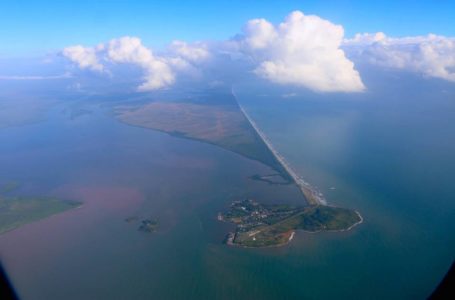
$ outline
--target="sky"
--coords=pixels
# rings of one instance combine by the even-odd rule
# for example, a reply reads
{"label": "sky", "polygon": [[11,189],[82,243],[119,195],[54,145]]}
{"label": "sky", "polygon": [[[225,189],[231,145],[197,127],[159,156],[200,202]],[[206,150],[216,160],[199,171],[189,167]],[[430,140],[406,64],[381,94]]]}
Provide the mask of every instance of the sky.
{"label": "sky", "polygon": [[362,32],[382,32],[395,37],[423,35],[430,33],[448,36],[455,36],[455,1],[363,1],[291,1],[287,0],[273,1],[264,0],[260,1],[195,1],[191,0],[181,1],[170,0],[164,1],[105,1],[83,0],[74,1],[2,0],[0,4],[0,57],[30,56],[59,50],[69,45],[77,44],[92,45],[121,36],[139,36],[147,46],[158,48],[163,47],[174,39],[191,42],[199,40],[225,40],[236,34],[249,19],[264,18],[273,23],[278,23],[291,11],[300,10],[307,14],[314,14],[344,27],[346,38]]}
{"label": "sky", "polygon": [[0,80],[72,80],[75,87],[84,88],[82,81],[102,80],[112,85],[132,78],[130,89],[142,92],[148,92],[175,87],[180,84],[233,85],[240,80],[260,80],[264,83],[305,89],[318,93],[359,93],[368,91],[358,67],[366,65],[394,71],[410,72],[425,78],[434,78],[455,83],[455,1],[288,1],[174,1],[48,1],[2,0],[0,6]]}

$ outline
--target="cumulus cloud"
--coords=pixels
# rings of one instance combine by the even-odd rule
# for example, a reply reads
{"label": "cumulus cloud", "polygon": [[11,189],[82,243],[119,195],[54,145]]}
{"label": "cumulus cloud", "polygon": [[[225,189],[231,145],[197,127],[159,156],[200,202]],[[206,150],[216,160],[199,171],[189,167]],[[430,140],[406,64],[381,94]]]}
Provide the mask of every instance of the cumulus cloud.
{"label": "cumulus cloud", "polygon": [[198,63],[209,59],[211,55],[207,45],[203,43],[199,42],[200,43],[189,44],[183,41],[176,40],[171,43],[169,48],[172,53],[186,60],[194,63]]}
{"label": "cumulus cloud", "polygon": [[243,34],[237,37],[238,48],[246,54],[251,56],[257,65],[254,71],[258,75],[276,83],[303,86],[316,91],[327,92],[351,92],[362,91],[364,87],[359,74],[355,69],[353,63],[347,58],[340,46],[343,40],[344,32],[343,28],[328,21],[312,15],[308,16],[299,11],[294,11],[280,24],[276,26],[264,19],[257,19],[249,21],[244,28]]}
{"label": "cumulus cloud", "polygon": [[374,34],[365,33],[363,34],[358,34],[353,38],[344,41],[344,47],[354,59],[381,66],[391,68],[403,69],[417,72],[426,76],[439,78],[451,81],[455,81],[455,38],[440,36],[432,34],[425,36],[405,37],[399,38],[388,37],[382,32]]}
{"label": "cumulus cloud", "polygon": [[244,28],[244,37],[242,41],[249,49],[263,49],[272,46],[272,42],[274,42],[278,36],[275,28],[273,24],[264,19],[255,19],[248,21]]}
{"label": "cumulus cloud", "polygon": [[62,52],[64,56],[83,69],[110,74],[113,64],[128,64],[138,66],[143,72],[143,80],[138,90],[153,90],[170,86],[181,77],[188,77],[210,81],[224,80],[226,84],[252,74],[278,84],[304,87],[319,92],[356,92],[363,91],[365,87],[354,63],[365,62],[385,67],[410,70],[432,77],[455,81],[455,38],[434,35],[398,38],[387,37],[383,32],[358,34],[350,39],[344,39],[344,28],[314,15],[306,15],[299,11],[294,11],[287,16],[281,24],[274,24],[264,19],[254,19],[247,22],[241,33],[226,41],[188,43],[184,41],[174,41],[162,51],[156,53],[144,45],[139,38],[126,36],[112,40],[94,47],[87,47],[78,45],[65,48]]}
{"label": "cumulus cloud", "polygon": [[168,47],[166,53],[166,61],[170,64],[172,68],[178,72],[194,77],[201,78],[201,70],[205,65],[205,63],[211,60],[212,56],[211,51],[206,43],[198,42],[190,44],[183,41],[175,40]]}
{"label": "cumulus cloud", "polygon": [[143,83],[139,86],[139,90],[152,90],[168,86],[174,83],[175,77],[174,73],[166,62],[164,58],[158,57],[153,55],[152,51],[144,46],[139,38],[135,37],[123,37],[118,39],[114,39],[109,42],[107,46],[107,57],[112,61],[118,63],[128,63],[137,65],[144,69],[145,74]]}
{"label": "cumulus cloud", "polygon": [[101,45],[97,47],[91,48],[93,47],[84,47],[80,45],[68,47],[63,50],[63,55],[68,58],[72,61],[76,63],[80,68],[85,69],[90,69],[94,71],[103,71],[104,67],[99,61],[97,55],[98,51],[102,50],[103,46]]}
{"label": "cumulus cloud", "polygon": [[95,71],[102,71],[106,70],[106,64],[130,64],[135,65],[143,69],[144,74],[143,83],[137,88],[140,90],[152,90],[166,87],[174,83],[176,75],[176,71],[188,68],[194,63],[200,62],[208,58],[209,54],[202,44],[191,45],[186,43],[177,41],[172,44],[172,51],[165,55],[160,56],[153,53],[152,50],[144,46],[139,38],[133,37],[125,36],[94,47],[73,46],[63,49],[63,55],[78,65],[81,69],[89,69]]}
{"label": "cumulus cloud", "polygon": [[[254,73],[273,82],[307,87],[313,90],[325,92],[343,92],[362,91],[364,87],[358,72],[354,69],[354,65],[345,55],[340,46],[343,39],[343,27],[333,24],[316,16],[307,16],[296,10],[288,16],[283,23],[276,26],[264,19],[258,19],[250,20],[245,26],[242,34],[233,39],[224,42],[214,43],[210,47],[205,43],[195,43],[189,44],[183,41],[175,41],[171,43],[165,52],[160,55],[154,55],[151,50],[143,45],[138,37],[123,37],[95,47],[72,46],[64,49],[63,54],[82,68],[98,71],[106,70],[105,63],[124,63],[137,65],[144,70],[144,81],[139,89],[150,90],[168,86],[174,83],[177,73],[200,74],[201,67],[214,56],[223,57],[226,51],[241,64],[246,59],[249,63],[253,62]],[[209,69],[216,68],[215,63]]]}
{"label": "cumulus cloud", "polygon": [[373,34],[369,33],[358,33],[351,39],[345,39],[343,42],[344,45],[361,46],[365,46],[373,44],[373,43],[385,41],[387,39],[386,35],[382,32],[378,32]]}

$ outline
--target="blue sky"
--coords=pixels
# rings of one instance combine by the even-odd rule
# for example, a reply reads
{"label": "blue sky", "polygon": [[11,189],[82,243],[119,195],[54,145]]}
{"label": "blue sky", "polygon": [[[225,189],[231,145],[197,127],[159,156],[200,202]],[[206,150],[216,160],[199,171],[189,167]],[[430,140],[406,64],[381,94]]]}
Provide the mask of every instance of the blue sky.
{"label": "blue sky", "polygon": [[66,46],[76,44],[92,45],[120,36],[129,35],[141,37],[145,44],[154,47],[162,47],[174,38],[188,41],[203,40],[222,40],[237,34],[246,21],[253,18],[263,17],[273,22],[280,22],[290,11],[298,9],[307,14],[315,14],[334,23],[343,25],[348,38],[358,32],[373,32],[382,31],[391,36],[421,35],[431,33],[450,36],[455,36],[455,1],[379,1],[375,3],[368,1],[242,1],[233,0],[221,2],[213,1],[91,1],[84,0],[70,1],[2,0],[0,4],[0,56],[13,56],[34,55],[59,50]]}

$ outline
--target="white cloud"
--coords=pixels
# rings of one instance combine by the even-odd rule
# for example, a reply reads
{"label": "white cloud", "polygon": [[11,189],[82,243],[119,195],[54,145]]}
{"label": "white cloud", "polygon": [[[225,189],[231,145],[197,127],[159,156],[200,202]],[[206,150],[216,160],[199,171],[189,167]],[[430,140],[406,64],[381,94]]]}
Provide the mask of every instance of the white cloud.
{"label": "white cloud", "polygon": [[344,46],[354,59],[385,67],[410,70],[422,74],[426,76],[440,78],[451,81],[455,81],[455,38],[433,35],[397,38],[387,37],[384,33],[366,34],[358,34],[352,39],[348,39],[344,41]]}
{"label": "white cloud", "polygon": [[88,47],[84,47],[80,45],[68,47],[63,50],[63,55],[68,58],[72,61],[76,63],[82,69],[90,69],[94,71],[103,71],[104,67],[99,61],[97,55],[97,50],[101,50],[102,45],[96,48]]}
{"label": "white cloud", "polygon": [[191,62],[196,63],[204,61],[210,58],[211,55],[207,45],[203,43],[199,43],[189,44],[183,41],[176,40],[171,43],[169,48],[172,53],[177,56],[181,57],[181,58]]}
{"label": "white cloud", "polygon": [[194,78],[201,78],[202,74],[201,69],[206,66],[206,63],[210,61],[212,57],[212,55],[207,44],[200,42],[190,44],[183,41],[175,40],[167,47],[166,56],[166,62],[175,70],[181,73]]}
{"label": "white cloud", "polygon": [[136,37],[125,36],[117,39],[113,39],[106,43],[93,47],[74,46],[68,47],[63,50],[63,55],[75,63],[82,69],[89,69],[95,71],[107,71],[107,64],[130,64],[138,66],[143,69],[144,74],[143,83],[137,88],[140,90],[152,90],[170,86],[175,82],[176,76],[176,72],[185,71],[190,71],[194,73],[195,65],[209,59],[210,55],[206,45],[202,43],[189,44],[181,41],[174,41],[169,48],[169,51],[163,55],[154,55],[152,50],[143,45],[140,39]]}
{"label": "white cloud", "polygon": [[135,37],[123,37],[121,38],[111,40],[107,45],[107,57],[112,61],[118,63],[128,63],[137,65],[144,69],[145,74],[143,83],[139,86],[139,90],[153,90],[168,86],[174,83],[175,79],[175,75],[174,73],[164,59],[153,55],[152,51],[144,46],[139,38]]}
{"label": "white cloud", "polygon": [[111,40],[107,44],[107,54],[108,58],[115,62],[126,63],[131,63],[139,65],[146,67],[154,58],[151,51],[143,45],[140,39],[136,37],[125,36],[120,38]]}
{"label": "white cloud", "polygon": [[351,92],[362,91],[364,87],[358,72],[354,69],[354,65],[345,55],[340,46],[342,42],[344,33],[343,28],[328,21],[315,16],[308,16],[299,11],[294,11],[279,25],[275,26],[264,19],[257,19],[249,21],[245,26],[243,35],[237,37],[238,48],[253,59],[257,64],[255,73],[260,76],[276,83],[303,86],[316,91],[327,92]]}
{"label": "white cloud", "polygon": [[269,47],[275,41],[278,36],[274,26],[265,19],[255,19],[248,21],[243,30],[245,35],[243,42],[251,49],[263,49]]}
{"label": "white cloud", "polygon": [[65,48],[62,54],[83,69],[109,74],[112,64],[131,64],[143,69],[143,81],[138,88],[142,90],[152,90],[167,87],[175,83],[179,78],[188,77],[210,81],[222,80],[228,82],[247,77],[243,75],[251,73],[278,84],[301,86],[318,92],[362,92],[365,88],[359,73],[355,68],[354,62],[366,62],[386,67],[410,70],[432,77],[455,81],[455,38],[432,35],[424,36],[397,38],[388,37],[383,32],[357,34],[351,39],[344,39],[344,28],[314,15],[306,15],[299,11],[293,11],[281,24],[273,24],[264,19],[254,19],[247,22],[243,28],[242,33],[227,41],[189,43],[182,41],[174,41],[162,52],[156,53],[142,44],[138,37],[122,37],[94,47],[86,47],[79,45]]}
{"label": "white cloud", "polygon": [[[254,73],[275,83],[303,86],[317,91],[328,92],[344,91],[342,92],[360,91],[364,89],[361,79],[352,62],[346,58],[343,51],[340,47],[343,37],[343,27],[333,24],[316,16],[307,16],[297,10],[288,16],[283,23],[276,26],[264,19],[250,20],[243,29],[243,34],[231,40],[221,43],[214,44],[210,47],[205,43],[195,43],[189,44],[183,41],[173,41],[161,56],[154,55],[150,49],[144,46],[139,38],[133,37],[124,37],[112,40],[95,48],[79,46],[65,48],[63,54],[82,68],[98,71],[106,70],[106,63],[123,63],[136,65],[144,69],[144,82],[139,88],[143,90],[150,90],[168,86],[174,83],[178,72],[201,77],[201,68],[208,67],[212,69],[217,66],[215,62],[210,66],[206,63],[215,55],[220,55],[227,49],[231,54],[235,54],[239,57],[254,63]],[[236,63],[243,64],[241,60]]]}
{"label": "white cloud", "polygon": [[352,45],[359,46],[370,45],[377,42],[381,42],[386,40],[387,39],[386,35],[382,32],[379,32],[374,34],[368,33],[358,33],[351,39],[345,39],[343,42],[344,45]]}

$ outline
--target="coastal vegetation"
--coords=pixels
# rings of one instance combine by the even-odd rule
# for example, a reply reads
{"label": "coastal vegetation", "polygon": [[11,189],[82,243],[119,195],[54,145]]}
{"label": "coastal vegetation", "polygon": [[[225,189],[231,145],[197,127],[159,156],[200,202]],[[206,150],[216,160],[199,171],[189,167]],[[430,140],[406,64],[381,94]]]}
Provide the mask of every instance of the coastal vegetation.
{"label": "coastal vegetation", "polygon": [[161,131],[177,137],[196,140],[212,144],[254,160],[259,161],[269,166],[279,173],[287,182],[293,182],[287,172],[269,149],[241,111],[233,95],[222,95],[222,102],[217,99],[191,99],[180,102],[153,102],[137,106],[130,106],[126,105],[118,106],[114,109],[117,120],[127,124]]}
{"label": "coastal vegetation", "polygon": [[[267,138],[239,105],[233,95],[227,94],[218,99],[195,98],[170,102],[158,101],[137,105],[127,105],[117,106],[114,110],[116,118],[125,124],[152,129],[164,132],[177,137],[196,140],[212,144],[261,162],[277,171],[267,175],[251,175],[252,180],[261,181],[271,184],[296,184],[302,192],[302,196],[310,206],[263,205],[251,200],[235,201],[226,212],[219,214],[219,219],[224,221],[231,222],[237,225],[236,231],[229,234],[226,240],[228,244],[249,247],[263,247],[284,245],[292,239],[296,230],[303,230],[312,232],[321,231],[336,231],[347,230],[362,221],[361,217],[356,211],[324,205],[325,201],[322,194],[298,176],[280,154],[276,152]],[[138,230],[150,232],[155,231],[158,224],[152,220],[143,220]]]}
{"label": "coastal vegetation", "polygon": [[37,221],[58,213],[80,206],[80,202],[66,201],[51,197],[31,197],[19,196],[9,197],[0,195],[0,234],[19,227],[25,224]]}
{"label": "coastal vegetation", "polygon": [[28,196],[10,195],[20,187],[19,183],[12,181],[4,183],[0,183],[0,234],[17,228],[25,224],[37,221],[58,213],[80,206],[80,202],[62,200],[54,197],[36,196]]}
{"label": "coastal vegetation", "polygon": [[285,205],[264,205],[250,199],[239,201],[234,201],[226,211],[219,214],[219,220],[229,222],[236,224],[236,231],[228,235],[227,243],[231,245],[236,245],[246,247],[261,247],[280,246],[288,243],[293,237],[295,230],[302,230],[310,232],[327,231],[341,231],[348,230],[362,221],[360,215],[355,211],[343,208],[320,205],[303,206],[305,207]]}

